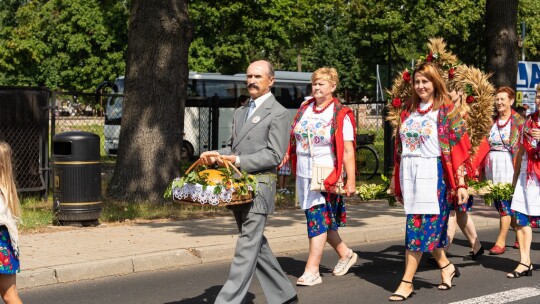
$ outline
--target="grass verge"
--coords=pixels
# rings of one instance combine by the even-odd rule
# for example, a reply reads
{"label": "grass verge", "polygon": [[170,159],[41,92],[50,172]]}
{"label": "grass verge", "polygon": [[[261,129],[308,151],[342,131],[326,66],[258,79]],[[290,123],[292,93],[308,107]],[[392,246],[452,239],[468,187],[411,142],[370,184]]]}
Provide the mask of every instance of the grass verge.
{"label": "grass verge", "polygon": [[[102,223],[121,223],[139,220],[180,220],[198,218],[203,218],[229,215],[230,211],[227,208],[193,204],[182,204],[175,202],[165,204],[143,203],[130,203],[103,199],[102,214],[99,220]],[[22,215],[23,221],[19,228],[23,232],[31,233],[46,230],[52,226],[54,218],[52,204],[52,193],[46,201],[38,196],[31,196],[21,195]],[[283,194],[277,193],[275,199],[276,210],[279,211],[296,209],[295,196],[294,191],[290,194]],[[363,181],[357,184],[382,183],[381,176],[377,176],[369,181]],[[287,180],[286,184],[288,189],[293,190],[294,188],[295,179],[291,176]],[[103,180],[103,189],[106,189],[107,181]]]}
{"label": "grass verge", "polygon": [[[129,203],[109,200],[105,199],[102,206],[102,213],[99,219],[100,223],[121,223],[139,220],[156,220],[160,219],[173,220],[181,220],[199,218],[204,218],[229,215],[230,211],[227,208],[193,204],[182,204],[175,202],[165,204],[145,203]],[[21,232],[26,233],[38,232],[46,230],[52,226],[54,220],[52,204],[52,196],[48,200],[44,200],[40,197],[25,197],[21,197],[22,213],[22,222],[19,228]],[[276,194],[276,210],[295,209],[294,194]]]}

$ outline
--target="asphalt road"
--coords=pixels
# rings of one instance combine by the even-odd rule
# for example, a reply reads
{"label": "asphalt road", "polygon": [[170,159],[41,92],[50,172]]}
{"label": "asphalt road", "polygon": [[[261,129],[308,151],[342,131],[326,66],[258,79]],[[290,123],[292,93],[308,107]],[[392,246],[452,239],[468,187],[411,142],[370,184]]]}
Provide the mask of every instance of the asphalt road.
{"label": "asphalt road", "polygon": [[[221,262],[168,270],[133,274],[125,276],[43,287],[20,291],[24,303],[54,304],[69,303],[85,304],[96,303],[164,303],[168,304],[193,303],[212,303],[225,280],[229,270],[229,264]],[[459,233],[455,243],[450,250],[450,260],[460,268],[462,276],[454,280],[454,287],[449,291],[438,291],[436,287],[440,280],[440,272],[423,261],[414,281],[416,293],[407,303],[510,303],[540,303],[540,272],[535,271],[532,277],[516,279],[506,279],[505,274],[516,266],[519,257],[518,250],[508,247],[506,254],[499,256],[482,256],[476,261],[463,261],[463,256],[469,251],[463,237]],[[337,258],[333,251],[327,250],[323,258],[321,272],[323,283],[314,287],[297,287],[300,303],[383,303],[394,290],[399,282],[403,271],[404,249],[401,241],[371,243],[352,247],[359,254],[360,260],[345,277],[337,277],[330,275]],[[277,258],[293,283],[302,274],[307,254],[303,252],[281,256]],[[267,303],[258,282],[255,278],[248,294],[248,303]],[[493,245],[497,231],[491,229],[479,231],[480,238],[487,250]],[[533,238],[533,258],[535,268],[539,268],[540,231],[535,231]],[[512,244],[514,235],[511,231],[506,244]]]}

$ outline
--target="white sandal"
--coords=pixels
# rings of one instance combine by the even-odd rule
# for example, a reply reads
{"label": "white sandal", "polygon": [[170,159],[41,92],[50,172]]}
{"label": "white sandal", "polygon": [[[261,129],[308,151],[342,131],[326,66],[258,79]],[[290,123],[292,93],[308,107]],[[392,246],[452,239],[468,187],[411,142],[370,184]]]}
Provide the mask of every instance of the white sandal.
{"label": "white sandal", "polygon": [[358,256],[357,254],[352,251],[352,249],[350,249],[350,255],[344,260],[339,260],[336,266],[334,267],[333,271],[333,275],[337,276],[341,276],[346,274],[350,268],[351,267],[357,262]]}
{"label": "white sandal", "polygon": [[[319,273],[312,274],[306,273],[305,273],[297,280],[296,285],[307,286],[311,286],[316,285],[322,283],[322,279]],[[303,279],[302,280],[302,281],[299,280]]]}

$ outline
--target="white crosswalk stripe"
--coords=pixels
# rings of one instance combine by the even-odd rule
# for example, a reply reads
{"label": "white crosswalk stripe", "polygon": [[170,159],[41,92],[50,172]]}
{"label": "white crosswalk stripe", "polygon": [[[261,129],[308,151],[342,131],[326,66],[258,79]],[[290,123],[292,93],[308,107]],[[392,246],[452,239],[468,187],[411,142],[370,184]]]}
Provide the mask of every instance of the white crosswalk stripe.
{"label": "white crosswalk stripe", "polygon": [[525,288],[520,288],[497,293],[469,299],[457,302],[449,303],[452,304],[478,304],[482,303],[499,304],[513,302],[524,299],[534,297],[540,295],[540,289],[532,287],[523,287]]}

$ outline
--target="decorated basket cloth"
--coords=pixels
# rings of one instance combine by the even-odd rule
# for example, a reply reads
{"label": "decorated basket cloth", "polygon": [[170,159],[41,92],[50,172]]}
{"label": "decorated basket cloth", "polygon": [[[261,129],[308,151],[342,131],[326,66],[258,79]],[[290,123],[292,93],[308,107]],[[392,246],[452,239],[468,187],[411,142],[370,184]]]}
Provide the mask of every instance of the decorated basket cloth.
{"label": "decorated basket cloth", "polygon": [[257,181],[255,177],[244,172],[240,172],[233,164],[226,160],[222,159],[225,166],[223,170],[211,169],[207,169],[202,165],[199,159],[189,167],[182,178],[176,178],[171,184],[168,190],[174,201],[190,204],[208,204],[214,206],[226,206],[250,203],[253,201],[253,194],[256,190]]}

